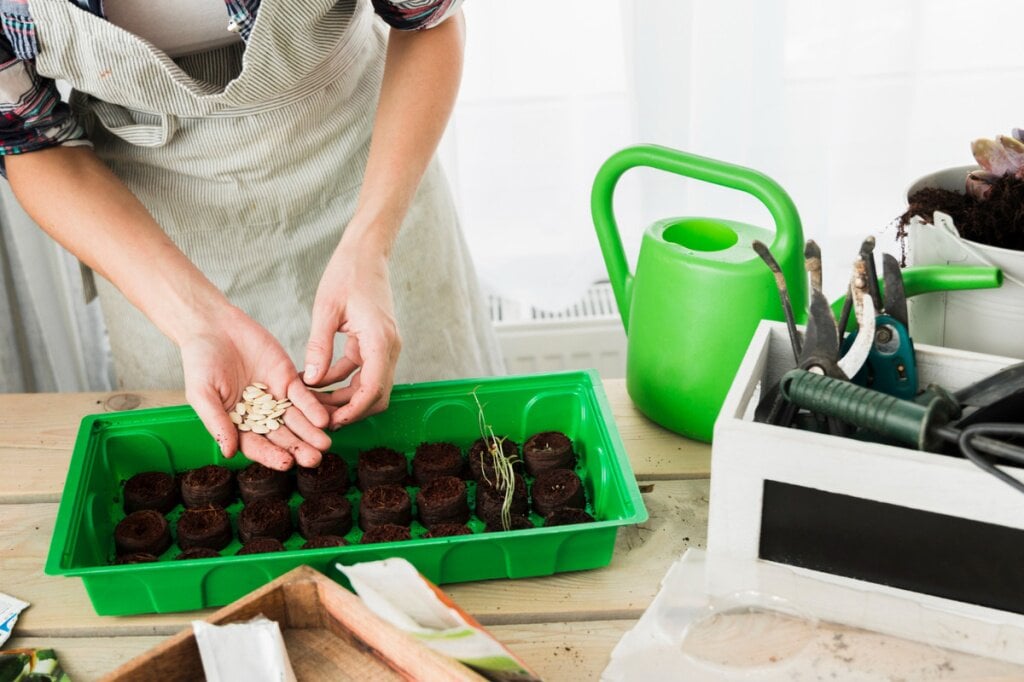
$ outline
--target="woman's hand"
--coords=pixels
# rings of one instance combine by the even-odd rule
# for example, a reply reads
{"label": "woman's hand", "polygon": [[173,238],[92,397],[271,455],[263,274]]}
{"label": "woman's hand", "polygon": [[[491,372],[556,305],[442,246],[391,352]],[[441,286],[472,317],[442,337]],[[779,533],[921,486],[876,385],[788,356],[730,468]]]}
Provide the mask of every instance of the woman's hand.
{"label": "woman's hand", "polygon": [[[295,463],[305,467],[318,466],[322,452],[330,447],[330,438],[321,430],[328,425],[328,411],[303,383],[294,365],[278,342],[262,327],[237,308],[229,307],[225,316],[201,331],[181,340],[180,345],[184,370],[186,398],[216,441],[225,457],[232,457],[239,448],[250,459],[277,470],[287,470]],[[239,431],[228,415],[241,400],[242,391],[255,381],[268,385],[267,392],[279,400],[288,399],[293,403],[283,414],[283,426],[264,435]]]}
{"label": "woman's hand", "polygon": [[[329,393],[317,394],[321,401],[334,408],[330,417],[330,427],[334,429],[387,409],[401,344],[395,319],[387,262],[387,250],[369,239],[363,240],[357,236],[362,233],[351,225],[352,232],[347,232],[324,272],[313,306],[311,332],[307,350],[304,380],[307,385],[323,387],[352,378],[349,385]],[[347,339],[342,356],[335,361],[333,357],[334,339],[338,332],[346,333]]]}

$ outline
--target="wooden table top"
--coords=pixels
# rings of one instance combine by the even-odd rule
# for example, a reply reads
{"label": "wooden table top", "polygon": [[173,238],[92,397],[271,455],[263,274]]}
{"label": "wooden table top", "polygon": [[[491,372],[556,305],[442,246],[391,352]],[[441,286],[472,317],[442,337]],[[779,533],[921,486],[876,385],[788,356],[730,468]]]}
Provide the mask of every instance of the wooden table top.
{"label": "wooden table top", "polygon": [[[621,636],[633,626],[654,597],[668,568],[689,547],[704,548],[706,538],[711,448],[707,445],[690,441],[653,424],[632,406],[622,380],[605,380],[604,387],[650,516],[648,522],[619,529],[612,563],[606,568],[529,579],[485,581],[444,586],[445,592],[548,680],[597,680]],[[74,681],[93,679],[148,649],[210,611],[122,617],[96,616],[79,579],[45,576],[43,568],[79,422],[85,415],[111,411],[183,404],[183,393],[150,391],[136,393],[0,394],[0,525],[0,591],[32,603],[16,623],[15,636],[6,646],[52,646]],[[962,673],[973,658],[964,656],[955,659]],[[992,676],[1004,668],[977,668]]]}

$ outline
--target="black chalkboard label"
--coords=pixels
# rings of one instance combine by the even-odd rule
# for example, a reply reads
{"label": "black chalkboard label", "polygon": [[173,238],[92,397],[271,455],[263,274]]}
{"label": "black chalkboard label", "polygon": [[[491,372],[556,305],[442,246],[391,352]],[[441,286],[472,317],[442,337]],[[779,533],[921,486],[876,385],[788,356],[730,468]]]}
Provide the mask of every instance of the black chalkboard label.
{"label": "black chalkboard label", "polygon": [[1024,530],[940,514],[766,479],[764,484],[759,553],[762,559],[1011,612],[1024,614]]}

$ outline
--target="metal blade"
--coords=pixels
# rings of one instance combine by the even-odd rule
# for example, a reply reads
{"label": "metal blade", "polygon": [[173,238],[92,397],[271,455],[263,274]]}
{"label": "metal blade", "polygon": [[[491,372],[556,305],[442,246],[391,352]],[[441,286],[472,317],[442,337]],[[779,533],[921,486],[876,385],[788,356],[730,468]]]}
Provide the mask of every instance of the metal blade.
{"label": "metal blade", "polygon": [[901,271],[897,260],[891,254],[885,253],[883,257],[884,299],[884,310],[886,314],[899,322],[908,330],[908,315],[906,295]]}
{"label": "metal blade", "polygon": [[806,242],[804,255],[805,259],[805,268],[810,275],[810,280],[812,289],[820,291],[822,288],[822,267],[820,247],[812,239]]}
{"label": "metal blade", "polygon": [[801,365],[814,359],[820,359],[834,362],[838,359],[840,347],[837,327],[828,301],[820,290],[812,290],[809,313],[800,360]]}
{"label": "metal blade", "polygon": [[867,291],[872,298],[873,306],[876,313],[882,310],[882,302],[877,280],[877,275],[873,252],[875,244],[875,238],[870,236],[862,243],[860,254],[866,269],[866,283]]}

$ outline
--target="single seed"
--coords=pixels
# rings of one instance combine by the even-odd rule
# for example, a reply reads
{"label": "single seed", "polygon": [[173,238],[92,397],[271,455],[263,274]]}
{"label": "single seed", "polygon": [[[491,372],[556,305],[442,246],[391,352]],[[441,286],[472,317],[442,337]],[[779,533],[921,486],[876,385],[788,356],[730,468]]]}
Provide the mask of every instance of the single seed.
{"label": "single seed", "polygon": [[245,432],[250,431],[252,427],[247,423],[243,423],[238,426],[239,431]]}
{"label": "single seed", "polygon": [[265,384],[260,382],[254,382],[250,385],[263,390],[267,390],[268,388],[269,387]]}
{"label": "single seed", "polygon": [[230,417],[231,421],[237,425],[240,425],[242,422],[241,414],[240,416],[237,412],[231,412]]}
{"label": "single seed", "polygon": [[265,424],[261,423],[257,423],[251,427],[252,432],[257,434],[261,434],[261,435],[269,433],[269,428]]}

